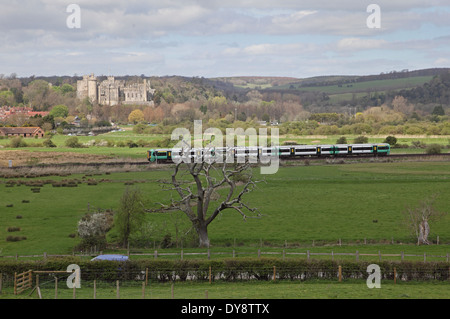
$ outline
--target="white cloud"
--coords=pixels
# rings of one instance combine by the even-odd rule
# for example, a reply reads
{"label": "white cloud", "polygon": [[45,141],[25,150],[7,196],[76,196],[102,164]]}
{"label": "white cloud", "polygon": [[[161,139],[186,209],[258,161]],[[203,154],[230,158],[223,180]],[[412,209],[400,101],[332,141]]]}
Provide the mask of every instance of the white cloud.
{"label": "white cloud", "polygon": [[[444,54],[449,51],[449,0],[378,0],[374,2],[381,6],[381,30],[370,29],[365,25],[368,14],[366,8],[370,1],[364,2],[352,0],[329,1],[321,0],[281,0],[277,1],[261,0],[128,0],[79,0],[75,1],[81,8],[81,29],[69,29],[66,25],[66,8],[70,1],[39,0],[4,0],[0,15],[0,67],[3,73],[35,74],[49,69],[48,73],[60,74],[81,73],[90,67],[97,73],[107,65],[116,64],[117,70],[126,69],[128,73],[142,74],[141,69],[154,70],[195,75],[197,70],[220,74],[228,72],[230,65],[240,66],[242,73],[263,73],[268,69],[292,75],[293,70],[300,70],[297,64],[312,64],[315,58],[320,58],[320,69],[343,69],[343,64],[337,64],[326,56],[357,60],[372,50],[383,50],[384,62],[401,60],[402,53],[422,61],[410,60],[408,64],[445,66],[450,63]],[[439,30],[439,34],[424,34],[429,29]],[[27,63],[20,63],[21,58]]]}
{"label": "white cloud", "polygon": [[337,44],[337,49],[341,51],[351,51],[364,50],[381,49],[387,45],[388,43],[387,41],[380,39],[371,39],[365,38],[367,39],[359,38],[344,38],[340,40],[339,40]]}

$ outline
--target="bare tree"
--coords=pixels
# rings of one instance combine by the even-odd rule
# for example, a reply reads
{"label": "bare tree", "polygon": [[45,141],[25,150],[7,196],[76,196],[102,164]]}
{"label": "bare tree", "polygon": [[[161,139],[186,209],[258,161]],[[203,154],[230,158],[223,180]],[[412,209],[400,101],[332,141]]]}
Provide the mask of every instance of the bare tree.
{"label": "bare tree", "polygon": [[430,233],[430,223],[438,220],[443,217],[447,213],[441,212],[435,209],[434,205],[437,195],[435,194],[421,201],[417,207],[409,207],[403,212],[405,219],[406,224],[417,239],[417,244],[430,244],[428,237]]}
{"label": "bare tree", "polygon": [[170,181],[161,181],[167,190],[176,191],[178,199],[172,199],[172,207],[185,213],[198,235],[200,247],[210,247],[210,242],[208,232],[208,227],[215,218],[223,211],[227,209],[232,209],[239,213],[245,221],[249,217],[253,218],[262,216],[257,208],[251,207],[243,201],[244,195],[254,190],[258,181],[253,180],[252,169],[248,161],[244,163],[222,164],[202,162],[200,163],[185,163],[181,162],[176,165]]}

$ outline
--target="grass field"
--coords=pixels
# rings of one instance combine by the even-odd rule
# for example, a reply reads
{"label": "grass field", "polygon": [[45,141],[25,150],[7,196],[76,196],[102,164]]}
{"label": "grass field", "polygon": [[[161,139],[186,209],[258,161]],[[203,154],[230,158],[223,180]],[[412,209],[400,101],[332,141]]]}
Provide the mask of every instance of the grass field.
{"label": "grass field", "polygon": [[[373,163],[342,165],[319,165],[282,167],[275,175],[265,175],[266,184],[259,184],[258,189],[247,197],[248,203],[259,208],[263,216],[243,222],[241,216],[231,211],[225,211],[210,225],[209,232],[212,244],[216,248],[237,246],[244,247],[271,246],[282,247],[286,242],[290,245],[310,246],[314,240],[317,246],[336,243],[340,240],[344,243],[359,245],[366,239],[373,244],[386,243],[391,251],[397,245],[397,253],[417,246],[404,246],[399,243],[415,243],[404,225],[401,212],[409,205],[416,205],[418,201],[434,193],[441,194],[435,207],[448,212],[450,193],[450,162],[399,163]],[[87,177],[82,174],[60,177],[47,176],[39,179],[49,180],[75,179],[81,182],[77,187],[54,187],[50,184],[43,185],[38,193],[31,192],[31,187],[25,185],[9,187],[5,184],[0,184],[1,193],[0,204],[0,225],[1,255],[9,255],[69,253],[79,240],[68,235],[76,233],[77,221],[90,209],[116,209],[127,182],[134,182],[133,187],[139,187],[145,195],[150,207],[156,202],[169,201],[170,194],[162,189],[156,181],[170,177],[170,170],[155,170],[149,165],[144,171],[92,175]],[[159,244],[165,235],[171,234],[172,240],[181,239],[190,226],[183,214],[174,212],[166,214],[149,214],[148,219],[153,225],[149,243],[151,252],[154,243]],[[431,240],[439,236],[441,245],[450,243],[450,214],[431,228]],[[422,254],[430,250],[444,253],[448,251],[448,245],[420,246]],[[8,235],[25,236],[26,240],[14,242],[4,241]],[[82,180],[97,179],[98,185],[88,185]],[[12,233],[7,231],[7,227],[19,227],[20,231]],[[350,252],[356,251],[357,246],[352,246]]]}
{"label": "grass field", "polygon": [[[323,92],[331,95],[351,93],[366,93],[370,90],[371,93],[377,92],[380,93],[389,90],[401,89],[415,87],[423,84],[430,81],[434,76],[418,76],[414,77],[395,79],[391,79],[367,81],[344,84],[339,87],[338,85],[320,86],[313,86],[297,87],[298,90],[305,91],[314,91]],[[283,86],[275,87],[277,89],[284,88],[288,88],[288,84]]]}
{"label": "grass field", "polygon": [[[391,281],[382,281],[379,289],[369,289],[364,280],[343,280],[343,282],[324,280],[311,280],[308,281],[245,282],[215,282],[211,284],[198,282],[188,282],[174,283],[172,296],[172,283],[151,283],[145,288],[144,299],[173,299],[188,299],[192,300],[199,299],[219,299],[223,300],[246,299],[282,299],[286,300],[293,299],[449,299],[448,283],[442,282],[399,282],[395,284]],[[119,286],[119,299],[142,299],[142,282],[128,283]],[[117,287],[115,282],[98,284],[96,296],[97,299],[117,299]],[[94,299],[93,282],[83,282],[81,288],[76,290],[75,299]],[[55,299],[54,282],[41,284],[42,299]],[[73,299],[73,290],[66,287],[64,281],[59,282],[57,299]],[[0,299],[20,298],[25,299],[37,299],[39,295],[35,292],[30,297],[28,292],[18,297],[13,295],[11,289],[5,289]]]}

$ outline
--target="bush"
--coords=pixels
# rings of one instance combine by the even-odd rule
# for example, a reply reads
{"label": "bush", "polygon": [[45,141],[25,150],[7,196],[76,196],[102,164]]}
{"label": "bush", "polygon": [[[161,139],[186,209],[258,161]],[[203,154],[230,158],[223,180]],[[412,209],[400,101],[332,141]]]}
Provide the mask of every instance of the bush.
{"label": "bush", "polygon": [[15,242],[23,240],[24,240],[28,239],[24,236],[8,236],[6,239],[6,241],[11,242]]}
{"label": "bush", "polygon": [[358,137],[354,139],[354,143],[357,144],[361,144],[368,143],[368,137],[362,136],[358,136]]}
{"label": "bush", "polygon": [[341,136],[343,137],[338,138],[336,142],[336,144],[347,144],[347,138],[345,136]]}
{"label": "bush", "polygon": [[[147,269],[150,281],[163,282],[175,280],[186,281],[188,273],[193,280],[200,281],[207,281],[209,277],[209,267],[211,267],[212,275],[211,280],[222,279],[228,281],[254,280],[267,281],[272,279],[274,265],[278,280],[337,280],[338,267],[341,266],[343,279],[368,279],[367,267],[371,262],[361,261],[329,260],[314,259],[308,260],[296,258],[238,258],[215,260],[184,260],[142,259],[132,260],[122,263],[114,261],[100,261],[92,262],[73,257],[49,258],[45,262],[39,261],[5,261],[0,264],[0,273],[3,273],[4,278],[14,278],[14,273],[26,271],[30,269],[37,270],[66,270],[68,265],[75,263],[85,270],[81,272],[82,280],[136,280],[136,275]],[[394,276],[394,267],[398,278],[406,281],[415,280],[449,281],[450,277],[448,269],[448,262],[390,261],[380,261],[376,263],[380,266],[382,280],[392,280]]]}
{"label": "bush", "polygon": [[393,136],[387,136],[385,140],[384,139],[384,143],[387,143],[391,145],[391,146],[395,146],[397,143],[397,138]]}
{"label": "bush", "polygon": [[13,148],[26,147],[27,147],[27,143],[24,141],[22,137],[17,136],[12,138],[9,144],[9,147]]}
{"label": "bush", "polygon": [[426,154],[440,154],[442,149],[442,146],[438,144],[431,144],[427,146],[426,150]]}
{"label": "bush", "polygon": [[414,148],[425,148],[426,146],[426,144],[425,144],[419,140],[415,141],[412,141],[411,143]]}
{"label": "bush", "polygon": [[138,147],[138,144],[132,141],[133,140],[128,140],[127,142],[126,140],[126,145],[130,148],[134,148]]}
{"label": "bush", "polygon": [[45,146],[46,147],[52,148],[56,147],[56,144],[52,143],[54,142],[49,138],[47,139],[43,142],[44,147]]}
{"label": "bush", "polygon": [[77,137],[70,137],[65,141],[65,145],[68,147],[73,148],[80,148],[83,146],[79,142]]}

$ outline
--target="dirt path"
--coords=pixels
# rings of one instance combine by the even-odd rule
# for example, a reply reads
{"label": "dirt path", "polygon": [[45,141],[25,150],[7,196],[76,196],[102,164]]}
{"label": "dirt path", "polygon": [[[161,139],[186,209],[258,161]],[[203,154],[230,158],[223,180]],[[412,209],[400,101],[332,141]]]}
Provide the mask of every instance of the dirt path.
{"label": "dirt path", "polygon": [[114,158],[106,156],[100,155],[83,154],[72,152],[34,152],[23,150],[0,150],[0,167],[8,167],[9,163],[9,160],[12,160],[12,165],[15,166],[29,165],[44,164],[73,163],[109,162],[114,161]]}

